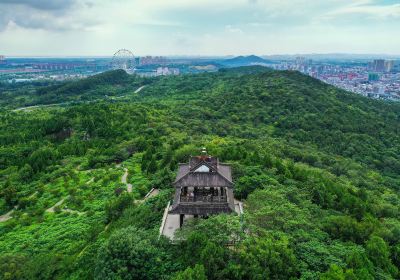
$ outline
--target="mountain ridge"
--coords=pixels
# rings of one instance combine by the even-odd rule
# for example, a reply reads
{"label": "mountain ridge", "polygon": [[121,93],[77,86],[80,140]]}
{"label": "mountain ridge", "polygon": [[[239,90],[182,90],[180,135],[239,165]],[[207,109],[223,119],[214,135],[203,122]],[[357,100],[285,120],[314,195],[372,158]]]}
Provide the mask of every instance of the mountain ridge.
{"label": "mountain ridge", "polygon": [[233,58],[220,61],[220,64],[227,66],[233,67],[244,66],[248,66],[254,64],[268,64],[272,63],[271,61],[260,57],[255,55],[250,55],[248,56],[238,56]]}
{"label": "mountain ridge", "polygon": [[[0,275],[17,275],[22,279],[184,279],[188,275],[199,275],[206,279],[251,279],[263,274],[270,278],[297,279],[345,279],[397,279],[400,247],[399,196],[400,104],[377,101],[344,91],[294,71],[276,71],[260,66],[221,69],[220,72],[147,79],[143,80],[115,72],[104,74],[119,81],[113,85],[96,77],[80,82],[63,85],[66,92],[48,89],[48,97],[57,101],[68,96],[76,100],[84,96],[95,101],[14,112],[6,109],[0,110],[0,214],[12,213],[0,226]],[[177,245],[157,236],[164,211],[173,194],[172,184],[179,162],[187,162],[189,156],[198,154],[203,146],[209,153],[232,165],[235,198],[244,201],[244,216],[220,215],[185,225]],[[153,187],[161,191],[144,202],[145,194]],[[117,99],[99,98],[104,93],[122,97]],[[238,238],[236,243],[230,243],[232,235]],[[140,93],[134,91],[145,84]]]}

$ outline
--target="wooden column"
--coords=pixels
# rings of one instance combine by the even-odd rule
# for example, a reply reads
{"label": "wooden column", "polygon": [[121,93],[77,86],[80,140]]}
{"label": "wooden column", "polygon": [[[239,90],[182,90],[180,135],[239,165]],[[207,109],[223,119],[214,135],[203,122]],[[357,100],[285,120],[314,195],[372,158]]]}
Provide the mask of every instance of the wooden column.
{"label": "wooden column", "polygon": [[182,227],[184,219],[184,214],[180,214],[180,227]]}

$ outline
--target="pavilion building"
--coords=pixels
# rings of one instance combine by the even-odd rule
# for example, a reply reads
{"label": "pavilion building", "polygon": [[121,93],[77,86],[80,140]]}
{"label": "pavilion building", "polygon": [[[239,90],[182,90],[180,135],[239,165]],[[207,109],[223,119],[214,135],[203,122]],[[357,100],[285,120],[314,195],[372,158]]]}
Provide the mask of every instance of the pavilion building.
{"label": "pavilion building", "polygon": [[181,227],[187,219],[201,217],[205,218],[211,215],[223,213],[242,213],[242,207],[241,203],[235,200],[233,194],[233,183],[230,165],[219,162],[218,158],[208,155],[203,148],[203,154],[199,156],[190,157],[189,163],[179,164],[177,176],[173,184],[175,188],[175,193],[172,205],[169,204],[164,214],[163,222],[159,233],[172,238],[176,229]]}

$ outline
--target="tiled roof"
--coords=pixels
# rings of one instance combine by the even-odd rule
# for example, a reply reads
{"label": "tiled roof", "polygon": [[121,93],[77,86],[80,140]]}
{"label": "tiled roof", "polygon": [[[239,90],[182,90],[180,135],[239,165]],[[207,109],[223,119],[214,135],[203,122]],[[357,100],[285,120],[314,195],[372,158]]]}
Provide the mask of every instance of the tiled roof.
{"label": "tiled roof", "polygon": [[[231,172],[231,167],[227,164],[218,163],[217,159],[213,157],[207,157],[203,158],[199,157],[191,157],[189,164],[180,164],[179,167],[176,179],[174,183],[175,186],[186,186],[209,187],[229,187],[233,186]],[[203,164],[211,167],[210,172],[194,172],[198,167]]]}

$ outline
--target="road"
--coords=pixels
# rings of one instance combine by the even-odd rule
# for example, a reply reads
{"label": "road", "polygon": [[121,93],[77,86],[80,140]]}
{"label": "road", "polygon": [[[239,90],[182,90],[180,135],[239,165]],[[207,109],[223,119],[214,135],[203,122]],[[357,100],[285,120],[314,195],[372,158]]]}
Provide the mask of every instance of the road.
{"label": "road", "polygon": [[57,104],[50,104],[36,105],[24,107],[19,108],[12,110],[13,112],[22,111],[26,111],[32,109],[48,107],[54,106],[68,104],[66,103],[61,103]]}
{"label": "road", "polygon": [[5,214],[0,216],[0,222],[4,222],[12,218],[12,216],[11,216],[14,210],[14,209],[10,211]]}
{"label": "road", "polygon": [[136,90],[135,91],[134,93],[138,93],[146,86],[144,85],[140,87]]}
{"label": "road", "polygon": [[[8,220],[14,218],[12,217],[12,213],[13,213],[15,209],[18,209],[19,205],[17,205],[13,207],[15,208],[10,211],[6,213],[5,214],[0,216],[0,222],[4,222]],[[30,194],[29,198],[33,198],[38,192],[36,191],[31,195]]]}
{"label": "road", "polygon": [[127,182],[127,177],[129,173],[128,174],[128,169],[126,168],[124,168],[125,173],[123,175],[121,179],[121,183],[126,184],[127,186],[127,192],[130,193],[132,192],[132,184],[128,183]]}
{"label": "road", "polygon": [[55,208],[58,206],[59,206],[64,202],[66,198],[64,198],[59,201],[53,206],[47,209],[46,212],[54,213],[55,212]]}

